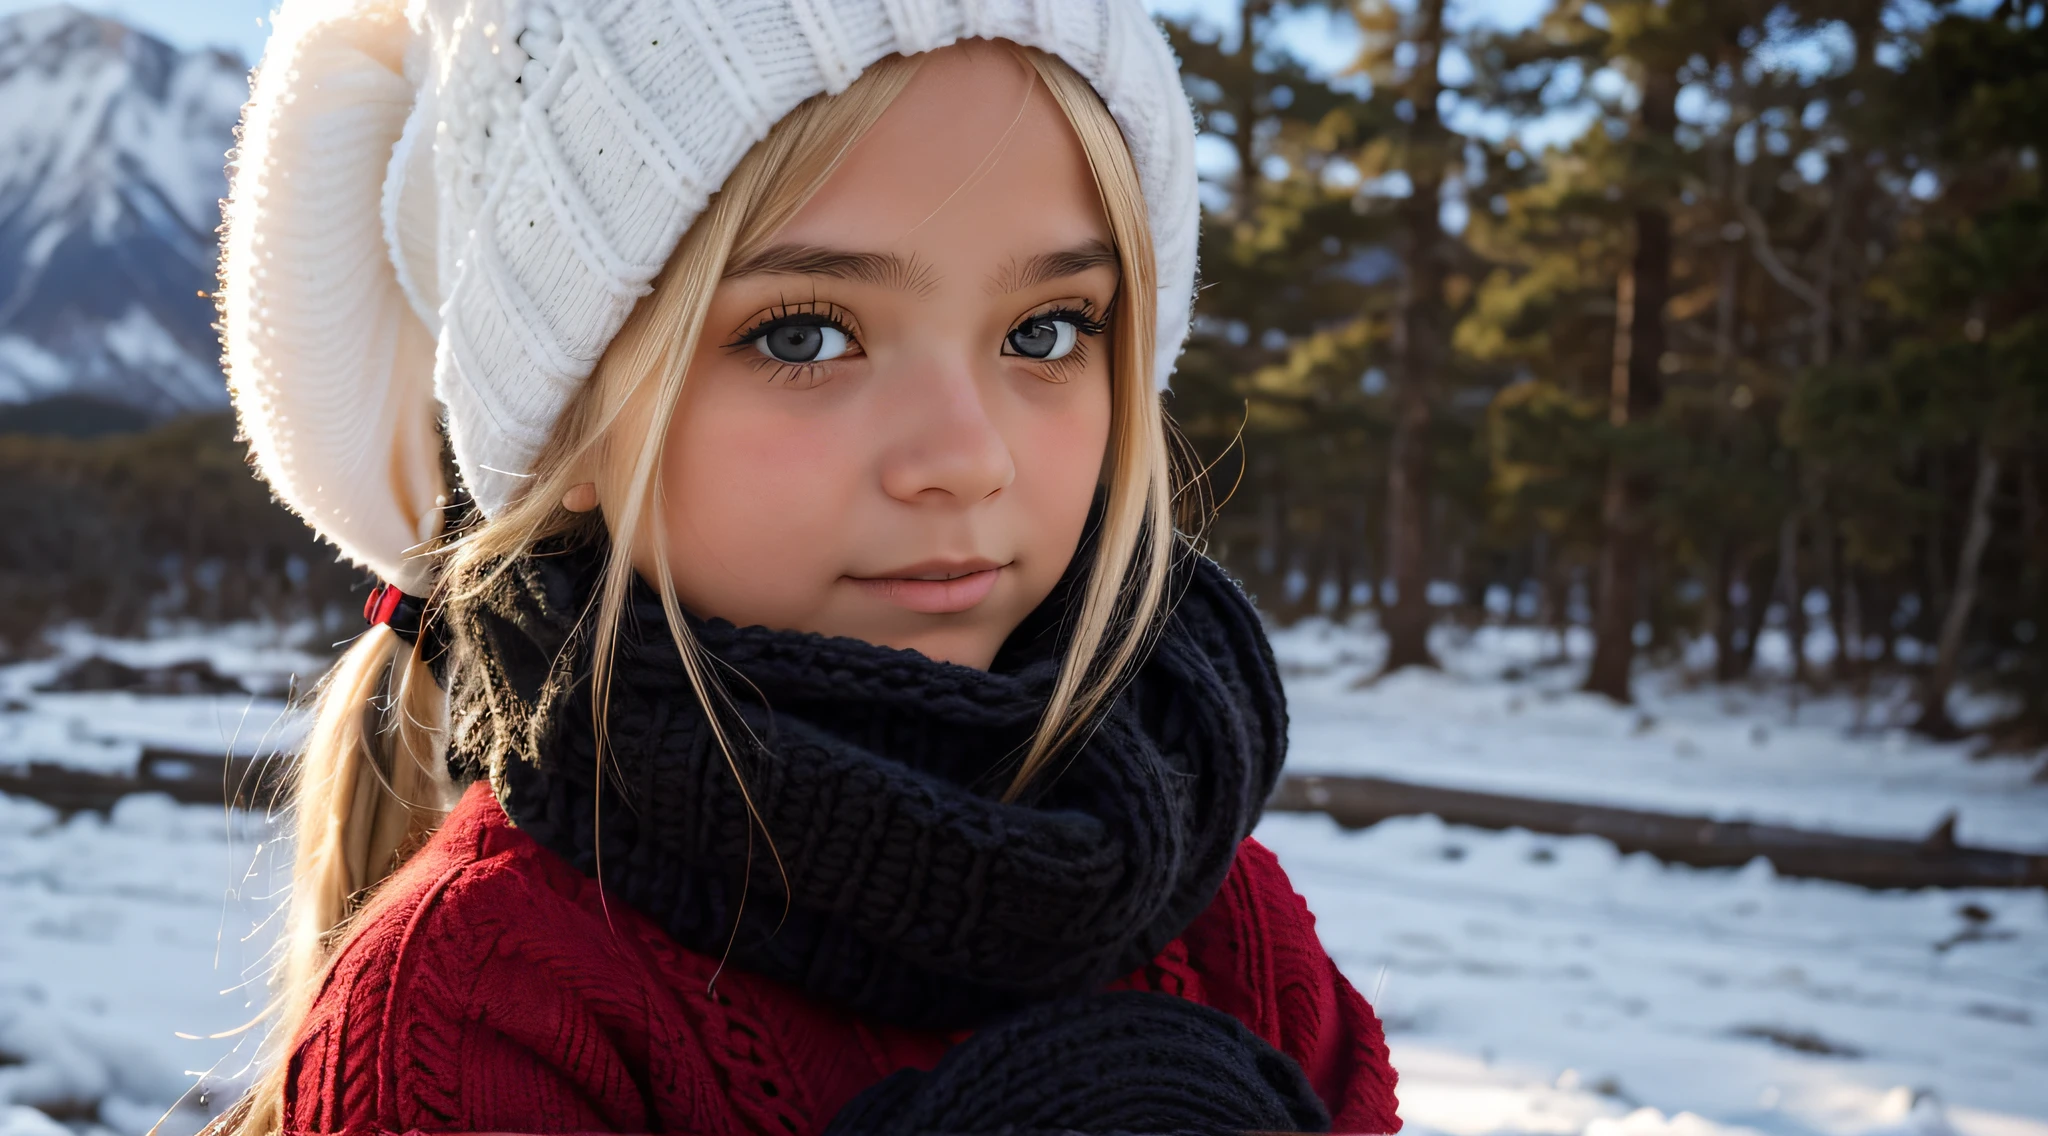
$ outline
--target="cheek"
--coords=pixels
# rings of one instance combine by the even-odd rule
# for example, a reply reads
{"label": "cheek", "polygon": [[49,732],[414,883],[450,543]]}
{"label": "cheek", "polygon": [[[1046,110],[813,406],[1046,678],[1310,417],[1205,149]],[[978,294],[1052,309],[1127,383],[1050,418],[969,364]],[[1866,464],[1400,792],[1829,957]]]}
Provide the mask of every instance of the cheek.
{"label": "cheek", "polygon": [[833,428],[828,417],[791,414],[787,392],[754,389],[746,383],[708,382],[686,395],[670,430],[664,461],[664,512],[670,532],[671,568],[686,599],[703,614],[759,620],[805,602],[801,596],[821,573],[834,580],[838,570],[827,563],[836,544],[833,533],[848,513],[844,499],[860,478],[860,456],[849,451],[846,430]]}
{"label": "cheek", "polygon": [[1051,391],[1056,397],[1026,400],[1011,439],[1019,472],[1029,471],[1030,477],[1018,479],[1028,507],[1046,531],[1079,533],[1101,475],[1110,431],[1111,403],[1108,374],[1090,374],[1074,378],[1073,384],[1086,384],[1087,390]]}

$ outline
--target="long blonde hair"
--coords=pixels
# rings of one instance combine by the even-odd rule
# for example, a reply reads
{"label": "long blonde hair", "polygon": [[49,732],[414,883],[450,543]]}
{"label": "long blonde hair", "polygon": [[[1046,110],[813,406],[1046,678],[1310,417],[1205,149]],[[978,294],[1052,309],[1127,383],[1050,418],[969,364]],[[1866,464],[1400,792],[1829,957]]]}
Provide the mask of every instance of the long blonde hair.
{"label": "long blonde hair", "polygon": [[[434,604],[463,603],[533,545],[589,521],[560,505],[566,492],[597,474],[624,490],[605,510],[611,551],[595,603],[595,705],[605,706],[613,653],[634,568],[630,553],[644,532],[656,548],[665,548],[659,457],[712,296],[729,263],[761,248],[823,184],[852,145],[886,110],[917,70],[917,59],[891,56],[872,66],[841,94],[815,97],[790,112],[742,161],[688,233],[557,426],[520,496],[497,515],[465,529],[444,545]],[[323,679],[292,790],[297,839],[289,913],[282,934],[269,1043],[278,1049],[257,1085],[212,1126],[215,1136],[260,1136],[283,1127],[285,1061],[331,959],[371,905],[373,892],[439,827],[455,797],[444,766],[447,700],[422,654],[381,625],[365,633]],[[1054,55],[1003,43],[1034,70],[1076,131],[1094,174],[1123,273],[1113,314],[1112,411],[1104,510],[1066,657],[1038,729],[1018,763],[1005,799],[1014,797],[1079,738],[1137,663],[1162,617],[1174,545],[1175,477],[1153,375],[1157,296],[1152,240],[1135,163],[1116,124],[1089,83]],[[703,652],[689,636],[665,561],[655,556],[662,606],[694,690],[720,732],[722,691]]]}

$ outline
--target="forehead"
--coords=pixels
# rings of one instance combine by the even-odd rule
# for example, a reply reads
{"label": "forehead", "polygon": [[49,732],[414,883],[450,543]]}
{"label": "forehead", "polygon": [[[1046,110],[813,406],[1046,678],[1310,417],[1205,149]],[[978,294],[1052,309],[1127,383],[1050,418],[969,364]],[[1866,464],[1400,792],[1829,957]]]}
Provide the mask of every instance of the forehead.
{"label": "forehead", "polygon": [[957,45],[930,53],[895,102],[852,149],[823,187],[777,235],[777,241],[910,254],[940,270],[990,272],[1009,260],[1111,237],[1084,151],[1069,122],[1027,61],[996,45]]}

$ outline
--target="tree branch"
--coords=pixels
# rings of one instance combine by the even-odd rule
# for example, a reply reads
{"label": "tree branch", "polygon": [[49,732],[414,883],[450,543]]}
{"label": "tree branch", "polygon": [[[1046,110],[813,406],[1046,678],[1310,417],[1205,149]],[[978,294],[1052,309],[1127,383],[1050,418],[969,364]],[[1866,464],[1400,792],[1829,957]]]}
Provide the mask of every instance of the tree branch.
{"label": "tree branch", "polygon": [[1816,311],[1824,311],[1828,305],[1825,297],[1818,289],[1795,274],[1782,260],[1769,240],[1767,223],[1748,201],[1736,200],[1734,204],[1750,237],[1753,251],[1757,259],[1774,280]]}

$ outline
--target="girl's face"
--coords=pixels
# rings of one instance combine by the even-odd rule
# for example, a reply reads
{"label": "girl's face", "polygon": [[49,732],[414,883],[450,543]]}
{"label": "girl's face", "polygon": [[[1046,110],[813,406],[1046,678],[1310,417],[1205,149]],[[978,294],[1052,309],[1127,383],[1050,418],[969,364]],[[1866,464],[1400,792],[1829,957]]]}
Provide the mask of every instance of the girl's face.
{"label": "girl's face", "polygon": [[1028,63],[984,44],[932,52],[907,87],[813,199],[757,254],[733,263],[715,294],[665,446],[663,482],[668,563],[683,607],[704,618],[856,638],[985,669],[1010,631],[1047,596],[1074,554],[1104,462],[1111,415],[1109,314],[1120,280],[1109,229],[1080,141]]}

